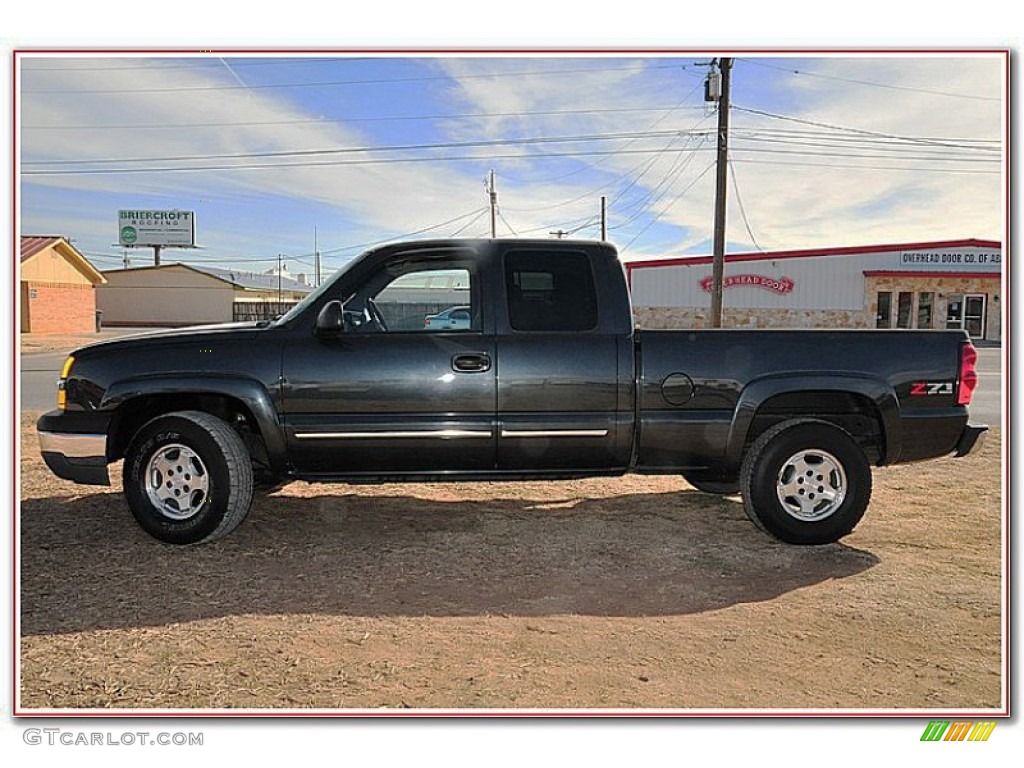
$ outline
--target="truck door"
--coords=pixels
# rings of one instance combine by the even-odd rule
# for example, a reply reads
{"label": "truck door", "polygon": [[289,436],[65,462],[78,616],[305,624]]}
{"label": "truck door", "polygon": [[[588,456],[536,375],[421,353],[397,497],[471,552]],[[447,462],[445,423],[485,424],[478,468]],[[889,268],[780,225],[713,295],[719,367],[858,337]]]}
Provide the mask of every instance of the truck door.
{"label": "truck door", "polygon": [[559,247],[510,247],[502,256],[500,271],[505,285],[498,315],[497,356],[498,465],[501,470],[550,472],[554,471],[619,469],[627,464],[632,413],[623,413],[625,400],[620,385],[620,368],[632,368],[620,365],[626,341],[632,358],[631,333],[615,333],[611,307],[624,303],[623,313],[628,315],[624,283],[620,302],[610,302],[608,312],[601,312],[599,287],[588,253]]}
{"label": "truck door", "polygon": [[[494,471],[495,465],[495,350],[492,318],[484,312],[482,280],[485,272],[475,258],[424,254],[395,256],[363,281],[345,303],[346,330],[336,338],[303,337],[287,345],[283,356],[285,423],[291,461],[300,473],[342,474]],[[437,323],[431,319],[442,313],[459,314],[459,323]]]}

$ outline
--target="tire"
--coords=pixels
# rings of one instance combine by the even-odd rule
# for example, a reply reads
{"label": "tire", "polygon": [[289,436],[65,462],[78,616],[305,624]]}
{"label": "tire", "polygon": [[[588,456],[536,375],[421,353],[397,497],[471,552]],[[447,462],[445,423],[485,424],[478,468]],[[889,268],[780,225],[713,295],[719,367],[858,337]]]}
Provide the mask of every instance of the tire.
{"label": "tire", "polygon": [[715,473],[708,470],[693,470],[683,474],[684,479],[692,486],[703,493],[718,495],[735,495],[740,492],[739,477],[731,477]]}
{"label": "tire", "polygon": [[207,413],[196,411],[180,411],[160,416],[146,423],[133,438],[125,454],[123,478],[125,495],[134,518],[146,532],[165,543],[180,545],[210,542],[227,535],[243,521],[251,506],[253,495],[253,472],[249,455],[241,438],[227,423]]}
{"label": "tire", "polygon": [[804,545],[833,543],[851,532],[863,516],[870,500],[872,485],[871,466],[863,451],[849,433],[829,423],[813,419],[800,419],[783,422],[768,429],[753,443],[743,462],[740,477],[740,485],[747,515],[762,530],[785,542]]}

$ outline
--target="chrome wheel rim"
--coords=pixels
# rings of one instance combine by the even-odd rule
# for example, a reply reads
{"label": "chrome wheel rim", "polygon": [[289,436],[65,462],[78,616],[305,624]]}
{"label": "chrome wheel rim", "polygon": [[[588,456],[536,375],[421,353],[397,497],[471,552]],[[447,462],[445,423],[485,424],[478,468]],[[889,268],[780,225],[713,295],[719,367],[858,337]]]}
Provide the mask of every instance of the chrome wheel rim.
{"label": "chrome wheel rim", "polygon": [[796,453],[783,463],[777,478],[777,497],[784,510],[791,516],[801,521],[812,522],[823,520],[834,514],[843,503],[848,487],[847,479],[843,466],[833,455],[818,449],[808,449]]}
{"label": "chrome wheel rim", "polygon": [[146,492],[151,503],[164,516],[176,521],[186,520],[197,514],[208,500],[209,486],[208,471],[199,456],[190,448],[181,444],[171,444],[161,448],[151,457],[147,465],[145,475]]}

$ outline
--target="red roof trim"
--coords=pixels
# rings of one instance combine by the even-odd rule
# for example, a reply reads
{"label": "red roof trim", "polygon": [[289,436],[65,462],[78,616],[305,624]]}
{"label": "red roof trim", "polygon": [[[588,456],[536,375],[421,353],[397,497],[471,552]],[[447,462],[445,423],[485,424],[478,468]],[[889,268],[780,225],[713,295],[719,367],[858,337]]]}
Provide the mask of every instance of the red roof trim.
{"label": "red roof trim", "polygon": [[[998,241],[973,239],[881,245],[853,246],[767,252],[753,252],[725,255],[725,262],[756,261],[842,255],[860,255],[908,250],[918,250],[967,247],[1002,248],[1002,244]],[[626,270],[653,267],[710,264],[713,260],[711,256],[702,256],[625,262]]]}
{"label": "red roof trim", "polygon": [[940,278],[978,278],[997,279],[1001,277],[1000,272],[930,271],[902,271],[871,270],[862,272],[865,277],[917,277]]}

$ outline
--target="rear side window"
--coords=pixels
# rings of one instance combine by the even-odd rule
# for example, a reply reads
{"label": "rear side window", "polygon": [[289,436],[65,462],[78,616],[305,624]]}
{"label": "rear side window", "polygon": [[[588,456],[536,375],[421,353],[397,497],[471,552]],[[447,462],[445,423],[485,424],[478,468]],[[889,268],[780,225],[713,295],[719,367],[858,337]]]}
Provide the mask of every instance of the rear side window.
{"label": "rear side window", "polygon": [[516,331],[587,331],[596,328],[598,320],[597,298],[591,266],[585,254],[569,252],[520,251],[507,254],[505,260],[505,278],[510,324]]}

